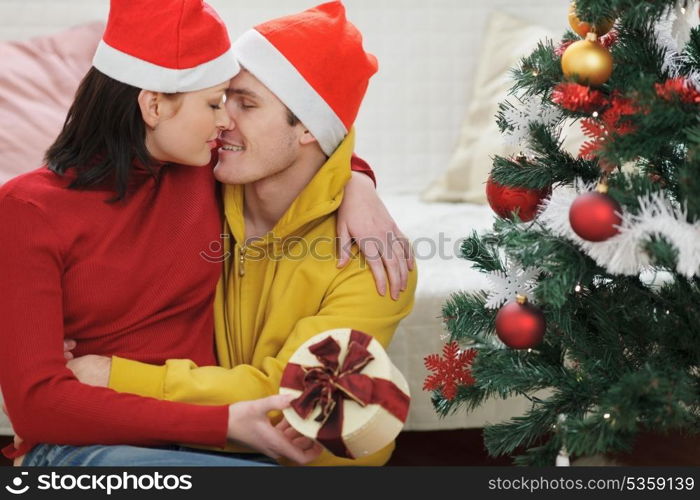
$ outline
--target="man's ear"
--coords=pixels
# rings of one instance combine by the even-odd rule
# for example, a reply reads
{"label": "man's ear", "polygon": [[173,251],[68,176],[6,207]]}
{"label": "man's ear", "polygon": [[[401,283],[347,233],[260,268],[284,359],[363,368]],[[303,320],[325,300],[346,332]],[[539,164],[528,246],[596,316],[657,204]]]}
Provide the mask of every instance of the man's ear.
{"label": "man's ear", "polygon": [[304,131],[300,137],[300,143],[303,145],[311,144],[317,142],[317,141],[315,137],[309,130],[305,129],[304,130]]}
{"label": "man's ear", "polygon": [[161,118],[161,97],[159,93],[147,90],[141,90],[138,96],[138,102],[142,117],[147,126],[153,129],[157,126]]}

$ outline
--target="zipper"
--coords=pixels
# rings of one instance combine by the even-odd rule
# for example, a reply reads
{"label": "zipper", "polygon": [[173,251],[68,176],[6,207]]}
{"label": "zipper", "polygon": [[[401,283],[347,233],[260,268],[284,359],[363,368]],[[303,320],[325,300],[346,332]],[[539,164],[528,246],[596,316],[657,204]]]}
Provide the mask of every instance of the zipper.
{"label": "zipper", "polygon": [[246,248],[245,246],[241,246],[240,248],[239,246],[239,276],[244,278],[245,274],[245,262]]}
{"label": "zipper", "polygon": [[[226,258],[223,263],[221,280],[219,284],[222,289],[223,307],[224,332],[223,337],[226,343],[226,353],[228,360],[228,368],[234,367],[234,350],[232,344],[234,340],[231,335],[232,331],[231,326],[231,316],[229,304],[230,296],[228,289],[231,277],[235,267],[235,261],[230,258]],[[222,232],[223,237],[222,242],[223,248],[225,252],[231,252],[231,237],[225,237],[231,234],[228,224],[224,216]],[[217,349],[217,355],[221,349]],[[235,241],[233,248],[235,252]]]}
{"label": "zipper", "polygon": [[[246,357],[244,353],[243,326],[243,312],[242,305],[243,283],[243,279],[238,279],[235,295],[235,300],[234,317],[236,318],[237,330],[234,335],[236,347],[236,351],[234,354],[234,358],[236,361],[236,365],[244,363]],[[238,273],[241,278],[245,275],[245,263],[246,247],[242,245],[238,247],[239,265]]]}

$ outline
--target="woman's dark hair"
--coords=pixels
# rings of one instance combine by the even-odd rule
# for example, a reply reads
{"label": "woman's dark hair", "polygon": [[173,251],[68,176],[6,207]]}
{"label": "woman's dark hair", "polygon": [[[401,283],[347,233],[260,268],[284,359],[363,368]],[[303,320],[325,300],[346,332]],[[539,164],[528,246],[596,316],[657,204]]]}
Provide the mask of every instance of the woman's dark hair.
{"label": "woman's dark hair", "polygon": [[92,67],[81,82],[60,134],[46,152],[45,161],[49,169],[63,175],[70,167],[76,170],[77,176],[68,187],[72,190],[110,184],[115,196],[107,201],[113,202],[125,199],[133,174],[133,165],[135,161],[155,178],[154,161],[148,152],[145,142],[145,126],[138,103],[138,96],[141,89],[114,80]]}

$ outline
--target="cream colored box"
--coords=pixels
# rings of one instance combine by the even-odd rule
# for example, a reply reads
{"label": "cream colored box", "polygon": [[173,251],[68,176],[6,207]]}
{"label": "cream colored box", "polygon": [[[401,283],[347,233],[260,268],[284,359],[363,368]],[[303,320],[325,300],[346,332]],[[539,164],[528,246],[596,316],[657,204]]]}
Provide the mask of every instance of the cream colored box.
{"label": "cream colored box", "polygon": [[402,429],[407,416],[410,399],[408,384],[403,376],[393,364],[380,343],[367,334],[347,328],[327,331],[315,336],[303,344],[290,359],[282,378],[280,394],[291,394],[297,397],[283,413],[290,425],[302,434],[319,442],[335,455],[348,458],[357,458],[374,453],[389,444]]}

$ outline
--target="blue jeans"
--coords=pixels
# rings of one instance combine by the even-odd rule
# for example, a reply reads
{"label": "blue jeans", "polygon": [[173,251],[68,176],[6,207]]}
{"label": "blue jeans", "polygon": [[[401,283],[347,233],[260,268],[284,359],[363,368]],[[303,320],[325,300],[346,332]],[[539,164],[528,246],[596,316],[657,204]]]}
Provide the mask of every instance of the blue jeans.
{"label": "blue jeans", "polygon": [[110,445],[76,446],[41,444],[36,446],[25,456],[22,466],[54,467],[65,466],[133,466],[156,467],[184,466],[220,467],[265,466],[277,465],[272,459],[263,455],[253,454],[235,454],[212,452],[204,450],[195,450],[180,446],[171,446],[156,448],[151,448],[120,445]]}

